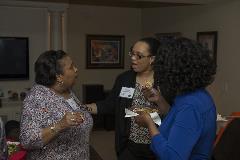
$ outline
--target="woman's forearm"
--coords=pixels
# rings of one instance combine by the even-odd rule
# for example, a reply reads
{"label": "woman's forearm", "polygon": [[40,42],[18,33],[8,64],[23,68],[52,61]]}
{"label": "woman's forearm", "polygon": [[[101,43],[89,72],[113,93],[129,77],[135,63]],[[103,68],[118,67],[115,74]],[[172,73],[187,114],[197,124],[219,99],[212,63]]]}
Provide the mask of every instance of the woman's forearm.
{"label": "woman's forearm", "polygon": [[155,124],[153,121],[149,121],[147,125],[151,138],[152,137],[160,133]]}
{"label": "woman's forearm", "polygon": [[42,129],[42,140],[45,146],[48,143],[63,130],[66,128],[60,120],[59,122],[48,127]]}
{"label": "woman's forearm", "polygon": [[170,108],[170,106],[166,100],[162,97],[160,97],[160,98],[156,103],[158,106],[160,110],[160,114],[162,115],[166,115],[168,112]]}

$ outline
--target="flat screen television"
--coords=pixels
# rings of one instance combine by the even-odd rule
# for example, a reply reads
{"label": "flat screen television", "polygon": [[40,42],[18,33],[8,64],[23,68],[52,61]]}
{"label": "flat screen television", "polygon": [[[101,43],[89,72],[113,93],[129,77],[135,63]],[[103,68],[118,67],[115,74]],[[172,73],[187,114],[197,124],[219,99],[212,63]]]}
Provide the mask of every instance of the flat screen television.
{"label": "flat screen television", "polygon": [[29,41],[27,37],[0,37],[0,80],[18,80],[20,79],[25,80],[29,79]]}

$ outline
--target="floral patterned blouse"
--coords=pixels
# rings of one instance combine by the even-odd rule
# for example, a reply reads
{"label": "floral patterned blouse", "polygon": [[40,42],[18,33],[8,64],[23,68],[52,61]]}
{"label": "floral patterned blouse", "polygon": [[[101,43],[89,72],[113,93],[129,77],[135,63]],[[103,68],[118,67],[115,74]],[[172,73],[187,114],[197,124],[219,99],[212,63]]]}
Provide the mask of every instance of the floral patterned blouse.
{"label": "floral patterned blouse", "polygon": [[[131,117],[131,123],[130,134],[129,139],[136,143],[145,144],[150,144],[151,140],[150,139],[150,135],[147,128],[139,126],[135,121],[134,117]],[[132,109],[138,107],[146,107],[153,108],[157,109],[157,105],[156,105],[153,103],[151,103],[146,99],[141,91],[142,88],[140,84],[138,83],[136,83],[135,91],[134,93],[132,105]]]}
{"label": "floral patterned blouse", "polygon": [[3,122],[0,116],[0,160],[7,160],[7,149],[6,138],[4,126]]}
{"label": "floral patterned blouse", "polygon": [[[41,85],[34,85],[30,92],[25,99],[23,105],[21,120],[20,142],[28,151],[27,159],[42,160],[89,160],[89,138],[93,123],[92,117],[87,111],[84,105],[83,106],[73,93],[71,93],[71,97],[75,100],[78,105],[78,108],[74,110],[63,97],[56,95],[53,91],[46,87]],[[41,129],[49,126],[61,120],[65,113],[66,112],[71,112],[73,111],[79,111],[84,113],[84,122],[78,126],[71,127],[62,131],[48,143],[49,144],[44,145],[41,135],[42,134]]]}

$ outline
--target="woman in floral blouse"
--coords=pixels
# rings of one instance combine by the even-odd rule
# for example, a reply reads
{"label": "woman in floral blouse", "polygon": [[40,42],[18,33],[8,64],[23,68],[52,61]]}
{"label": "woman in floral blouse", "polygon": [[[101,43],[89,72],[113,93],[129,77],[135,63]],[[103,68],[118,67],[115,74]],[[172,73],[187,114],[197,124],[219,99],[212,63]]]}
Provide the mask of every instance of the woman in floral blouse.
{"label": "woman in floral blouse", "polygon": [[77,69],[69,55],[60,50],[61,51],[48,51],[43,53],[37,60],[35,64],[35,80],[36,84],[32,88],[24,101],[21,120],[21,124],[20,139],[21,143],[28,151],[27,159],[42,160],[62,160],[66,159],[77,160],[89,160],[89,135],[92,128],[92,118],[85,108],[73,93],[71,89],[77,77]]}

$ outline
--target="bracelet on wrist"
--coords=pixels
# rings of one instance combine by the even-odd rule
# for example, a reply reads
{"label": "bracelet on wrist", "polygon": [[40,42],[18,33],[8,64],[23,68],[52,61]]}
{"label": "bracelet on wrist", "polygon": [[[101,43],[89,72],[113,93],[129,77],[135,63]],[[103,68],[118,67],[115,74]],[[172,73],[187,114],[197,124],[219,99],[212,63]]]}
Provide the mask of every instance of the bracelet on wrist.
{"label": "bracelet on wrist", "polygon": [[54,125],[50,127],[51,132],[54,134],[58,133],[58,129],[56,128],[56,124],[52,124]]}

